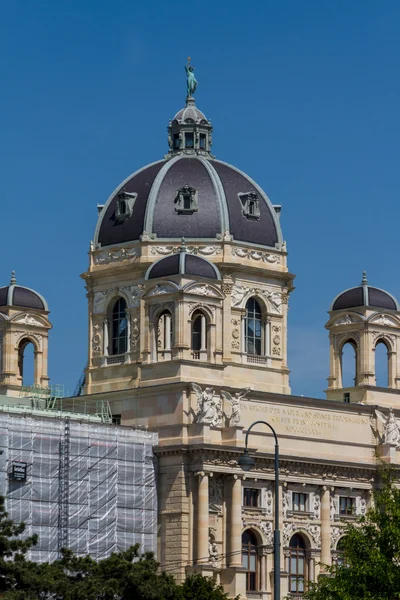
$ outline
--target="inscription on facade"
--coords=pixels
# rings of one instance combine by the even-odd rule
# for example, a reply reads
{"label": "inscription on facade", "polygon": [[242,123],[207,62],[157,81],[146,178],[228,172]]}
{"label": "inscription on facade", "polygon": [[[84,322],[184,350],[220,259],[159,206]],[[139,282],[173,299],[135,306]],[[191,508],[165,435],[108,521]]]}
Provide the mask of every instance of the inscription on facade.
{"label": "inscription on facade", "polygon": [[242,406],[243,411],[257,412],[261,412],[268,416],[268,419],[272,425],[277,425],[279,430],[283,433],[311,436],[327,437],[341,425],[345,424],[368,425],[370,420],[366,417],[330,413],[320,411],[299,409],[290,407],[279,407],[266,405],[262,405],[243,401]]}

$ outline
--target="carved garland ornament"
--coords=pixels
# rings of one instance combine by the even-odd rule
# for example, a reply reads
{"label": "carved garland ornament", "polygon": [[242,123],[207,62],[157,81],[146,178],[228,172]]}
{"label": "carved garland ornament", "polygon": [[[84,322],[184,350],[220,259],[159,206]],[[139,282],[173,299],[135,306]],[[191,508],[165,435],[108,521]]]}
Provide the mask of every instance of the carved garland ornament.
{"label": "carved garland ornament", "polygon": [[101,327],[99,324],[95,324],[93,327],[92,342],[92,351],[93,357],[97,357],[101,355],[102,354],[101,343],[102,339],[101,332]]}
{"label": "carved garland ornament", "polygon": [[120,249],[115,249],[99,251],[94,254],[94,265],[103,264],[108,264],[114,262],[135,258],[139,257],[140,252],[139,248],[118,248]]}
{"label": "carved garland ornament", "polygon": [[134,350],[139,346],[140,335],[139,326],[139,322],[138,318],[135,317],[131,319],[131,349]]}
{"label": "carved garland ornament", "polygon": [[[190,246],[186,246],[186,252],[192,254],[201,254],[206,256],[217,255],[221,255],[221,248],[213,246],[202,246],[192,245]],[[167,246],[151,246],[151,255],[167,255],[179,252],[181,247],[182,246],[176,246],[171,245]]]}
{"label": "carved garland ornament", "polygon": [[257,261],[266,262],[272,264],[280,264],[280,257],[279,255],[262,252],[255,251],[248,249],[233,247],[231,247],[231,251],[232,255],[240,258],[244,258],[251,259]]}

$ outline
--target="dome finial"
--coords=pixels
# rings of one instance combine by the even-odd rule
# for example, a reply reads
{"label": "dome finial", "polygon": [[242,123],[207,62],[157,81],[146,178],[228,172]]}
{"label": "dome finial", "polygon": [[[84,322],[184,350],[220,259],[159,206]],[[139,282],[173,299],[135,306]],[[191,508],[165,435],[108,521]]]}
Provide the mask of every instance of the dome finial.
{"label": "dome finial", "polygon": [[362,285],[368,285],[367,276],[366,272],[364,269],[362,276]]}
{"label": "dome finial", "polygon": [[16,276],[15,276],[16,274],[14,269],[11,274],[10,286],[11,285],[15,285],[16,283]]}
{"label": "dome finial", "polygon": [[186,252],[187,250],[185,239],[186,238],[182,237],[181,240],[180,252],[183,253],[181,252]]}

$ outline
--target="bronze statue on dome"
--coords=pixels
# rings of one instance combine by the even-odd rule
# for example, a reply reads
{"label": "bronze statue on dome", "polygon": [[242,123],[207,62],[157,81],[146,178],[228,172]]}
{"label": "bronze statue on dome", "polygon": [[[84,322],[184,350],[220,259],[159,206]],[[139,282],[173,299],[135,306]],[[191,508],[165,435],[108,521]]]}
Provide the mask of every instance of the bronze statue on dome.
{"label": "bronze statue on dome", "polygon": [[194,68],[190,63],[190,57],[188,57],[188,61],[186,65],[185,64],[185,69],[187,76],[187,98],[191,98],[195,92],[197,87],[198,82],[197,81],[194,74]]}

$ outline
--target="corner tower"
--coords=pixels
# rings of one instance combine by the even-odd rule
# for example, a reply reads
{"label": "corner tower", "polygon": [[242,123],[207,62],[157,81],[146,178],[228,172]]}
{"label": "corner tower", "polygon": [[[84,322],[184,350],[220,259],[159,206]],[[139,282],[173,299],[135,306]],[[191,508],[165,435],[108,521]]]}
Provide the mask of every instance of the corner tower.
{"label": "corner tower", "polygon": [[[341,292],[332,302],[329,313],[330,318],[325,327],[329,330],[330,348],[330,375],[328,379],[329,385],[326,398],[333,400],[343,400],[347,402],[359,402],[392,406],[397,406],[400,400],[400,359],[397,349],[400,343],[400,308],[396,299],[386,291],[369,285],[364,271],[361,285]],[[376,368],[375,353],[378,344],[383,344],[387,350],[388,370],[387,388],[376,388]],[[347,343],[353,348],[355,357],[354,370],[354,385],[350,387],[343,387],[343,349]]]}
{"label": "corner tower", "polygon": [[178,111],[168,126],[169,151],[165,157],[133,173],[113,192],[99,214],[88,270],[83,276],[87,284],[89,308],[89,353],[85,393],[93,393],[158,384],[196,381],[215,386],[243,387],[243,380],[255,390],[290,394],[287,360],[287,304],[294,276],[288,272],[286,246],[283,240],[279,219],[279,207],[274,207],[261,187],[246,174],[231,165],[216,159],[211,153],[212,124],[196,106],[193,96],[197,82],[193,83],[187,67],[188,95],[184,108]]}

